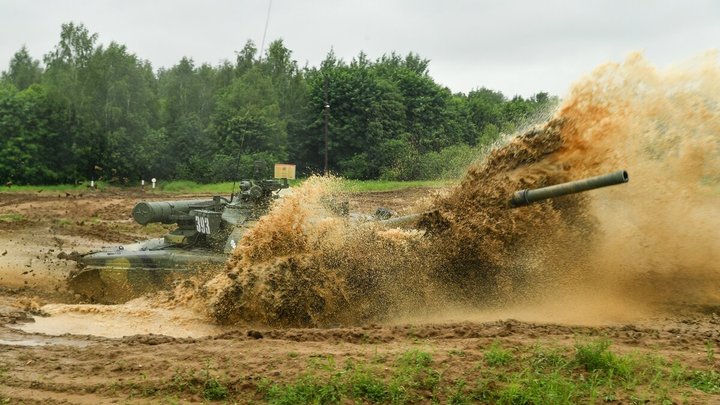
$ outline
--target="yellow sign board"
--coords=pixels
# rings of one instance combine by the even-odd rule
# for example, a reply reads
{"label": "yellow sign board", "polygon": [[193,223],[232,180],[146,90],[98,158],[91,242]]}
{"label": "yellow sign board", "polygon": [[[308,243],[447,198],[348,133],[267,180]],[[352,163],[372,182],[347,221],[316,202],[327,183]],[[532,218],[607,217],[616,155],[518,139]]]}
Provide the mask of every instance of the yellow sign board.
{"label": "yellow sign board", "polygon": [[275,164],[274,169],[274,177],[278,179],[295,179],[296,165],[292,164]]}

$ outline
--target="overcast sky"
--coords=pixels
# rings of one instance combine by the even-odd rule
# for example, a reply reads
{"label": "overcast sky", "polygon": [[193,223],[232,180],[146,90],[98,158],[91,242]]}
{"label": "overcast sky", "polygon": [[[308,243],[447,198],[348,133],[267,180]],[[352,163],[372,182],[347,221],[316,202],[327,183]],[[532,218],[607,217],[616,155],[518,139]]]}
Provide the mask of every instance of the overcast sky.
{"label": "overcast sky", "polygon": [[[457,92],[467,92],[475,88],[486,87],[511,95],[529,96],[543,90],[563,97],[574,81],[606,61],[621,61],[631,51],[643,51],[650,61],[660,66],[666,66],[720,47],[720,0],[589,0],[529,0],[473,1],[463,0],[272,0],[266,44],[281,37],[300,65],[317,66],[332,47],[338,57],[349,61],[362,50],[372,59],[393,51],[405,54],[412,51],[430,60],[430,75],[439,83]],[[11,57],[24,43],[35,58],[40,59],[58,43],[61,24],[70,21],[84,24],[92,32],[98,33],[100,43],[117,42],[126,45],[130,52],[150,61],[155,69],[174,65],[185,55],[199,63],[217,64],[226,59],[234,61],[235,53],[251,38],[260,49],[270,0],[0,0],[0,70],[7,70]]]}

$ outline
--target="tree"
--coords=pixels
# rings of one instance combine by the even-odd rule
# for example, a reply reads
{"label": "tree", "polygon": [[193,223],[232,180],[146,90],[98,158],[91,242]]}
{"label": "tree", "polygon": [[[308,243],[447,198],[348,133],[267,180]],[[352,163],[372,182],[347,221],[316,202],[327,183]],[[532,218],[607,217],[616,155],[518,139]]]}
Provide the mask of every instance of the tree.
{"label": "tree", "polygon": [[2,73],[2,80],[12,84],[19,90],[25,90],[33,84],[41,82],[42,69],[38,60],[32,59],[26,47],[23,45],[19,51],[15,53],[10,62],[8,71]]}
{"label": "tree", "polygon": [[81,24],[76,26],[73,22],[62,25],[61,30],[60,41],[53,50],[44,56],[44,60],[46,67],[43,77],[43,83],[47,85],[49,95],[66,108],[65,114],[70,118],[72,124],[66,136],[72,140],[76,163],[80,171],[87,177],[93,177],[97,174],[95,168],[103,166],[102,157],[107,144],[100,134],[98,125],[92,114],[90,99],[87,94],[89,85],[87,67],[91,56],[94,51],[97,34],[92,34]]}
{"label": "tree", "polygon": [[158,123],[158,106],[154,75],[150,63],[139,60],[136,55],[128,53],[125,46],[112,42],[107,48],[101,46],[96,49],[88,62],[86,79],[87,91],[86,96],[90,101],[87,111],[92,115],[86,119],[95,121],[95,127],[99,129],[97,136],[101,139],[105,148],[99,150],[102,161],[101,165],[105,168],[104,175],[112,179],[124,180],[139,179],[144,174],[149,163],[144,149],[146,136]]}
{"label": "tree", "polygon": [[10,180],[17,184],[27,184],[67,182],[75,180],[76,172],[74,154],[71,141],[66,135],[71,125],[65,113],[66,109],[51,98],[44,87],[36,84],[18,93],[14,87],[0,85],[0,179]]}
{"label": "tree", "polygon": [[282,40],[274,40],[261,56],[253,42],[248,40],[232,61],[197,66],[191,58],[184,57],[174,66],[154,72],[151,65],[118,43],[98,44],[98,35],[90,32],[83,24],[62,24],[59,42],[44,56],[45,70],[23,45],[0,77],[0,175],[18,182],[60,182],[82,178],[134,180],[140,177],[187,178],[203,181],[235,179],[238,165],[242,175],[252,175],[252,161],[259,159],[270,164],[284,160],[297,164],[302,175],[321,170],[324,165],[324,141],[325,113],[329,115],[329,170],[348,177],[414,179],[440,175],[449,161],[465,163],[480,146],[493,142],[503,132],[511,131],[550,109],[558,100],[543,92],[526,99],[517,95],[508,101],[502,93],[481,87],[466,94],[453,94],[429,76],[429,61],[412,52],[404,56],[394,52],[373,60],[361,52],[348,63],[338,59],[331,49],[319,67],[300,67]]}

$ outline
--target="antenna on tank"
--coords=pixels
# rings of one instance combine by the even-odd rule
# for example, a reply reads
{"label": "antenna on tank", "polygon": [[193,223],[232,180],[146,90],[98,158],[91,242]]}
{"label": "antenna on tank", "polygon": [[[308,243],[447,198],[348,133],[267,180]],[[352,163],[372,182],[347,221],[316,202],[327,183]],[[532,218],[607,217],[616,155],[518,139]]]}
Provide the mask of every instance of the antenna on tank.
{"label": "antenna on tank", "polygon": [[230,201],[232,202],[236,185],[237,179],[239,174],[239,170],[241,155],[242,147],[244,143],[244,141],[245,133],[243,132],[238,150],[237,158],[235,168],[235,174],[234,178],[230,197]]}

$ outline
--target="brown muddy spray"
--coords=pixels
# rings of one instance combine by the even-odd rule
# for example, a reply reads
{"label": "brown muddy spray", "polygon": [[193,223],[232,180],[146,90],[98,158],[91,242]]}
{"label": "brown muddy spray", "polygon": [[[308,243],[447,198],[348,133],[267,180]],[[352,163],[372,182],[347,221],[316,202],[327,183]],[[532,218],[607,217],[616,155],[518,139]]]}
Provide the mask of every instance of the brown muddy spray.
{"label": "brown muddy spray", "polygon": [[[212,316],[221,323],[257,323],[274,326],[321,326],[358,323],[427,314],[458,305],[471,308],[531,307],[552,302],[555,319],[591,322],[623,314],[642,314],[646,309],[677,302],[717,303],[720,296],[714,287],[720,279],[720,154],[720,71],[715,54],[694,61],[690,67],[660,71],[649,65],[640,55],[632,55],[622,64],[606,64],[575,84],[570,95],[547,123],[509,139],[472,168],[447,196],[438,197],[416,231],[388,230],[373,224],[358,225],[330,215],[323,202],[333,193],[334,180],[313,178],[276,205],[241,242],[227,266],[227,271],[202,287]],[[621,168],[629,170],[631,184],[514,209],[506,203],[514,190],[544,186],[604,173]]]}

